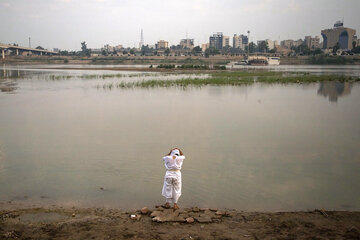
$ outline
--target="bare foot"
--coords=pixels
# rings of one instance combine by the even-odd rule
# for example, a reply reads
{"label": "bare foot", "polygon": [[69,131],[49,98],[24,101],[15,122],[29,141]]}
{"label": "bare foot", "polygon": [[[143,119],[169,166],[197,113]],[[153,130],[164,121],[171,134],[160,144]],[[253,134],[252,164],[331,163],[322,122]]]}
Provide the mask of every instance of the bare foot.
{"label": "bare foot", "polygon": [[175,202],[174,205],[173,209],[175,210],[179,209],[179,207]]}
{"label": "bare foot", "polygon": [[162,206],[163,208],[168,209],[171,207],[169,203],[167,202],[163,205]]}

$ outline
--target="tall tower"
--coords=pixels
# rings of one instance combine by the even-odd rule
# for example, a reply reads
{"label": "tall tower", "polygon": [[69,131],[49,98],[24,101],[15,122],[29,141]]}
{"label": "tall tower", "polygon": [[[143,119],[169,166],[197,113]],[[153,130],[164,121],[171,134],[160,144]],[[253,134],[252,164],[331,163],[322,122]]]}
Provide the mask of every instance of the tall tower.
{"label": "tall tower", "polygon": [[250,30],[247,31],[248,35],[248,56],[249,58],[249,53],[250,39]]}
{"label": "tall tower", "polygon": [[29,36],[29,48],[31,48],[31,38]]}
{"label": "tall tower", "polygon": [[143,45],[144,47],[144,42],[143,33],[143,29],[141,29],[141,39],[139,45],[140,50],[142,47]]}

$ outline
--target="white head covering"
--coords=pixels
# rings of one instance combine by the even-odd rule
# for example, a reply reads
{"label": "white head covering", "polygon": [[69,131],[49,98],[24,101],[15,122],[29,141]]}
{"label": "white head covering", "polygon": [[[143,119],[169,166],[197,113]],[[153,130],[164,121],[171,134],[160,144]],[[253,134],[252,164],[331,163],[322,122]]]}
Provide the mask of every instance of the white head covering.
{"label": "white head covering", "polygon": [[176,155],[180,156],[180,151],[177,149],[173,149],[175,150],[172,150],[170,155],[172,156]]}

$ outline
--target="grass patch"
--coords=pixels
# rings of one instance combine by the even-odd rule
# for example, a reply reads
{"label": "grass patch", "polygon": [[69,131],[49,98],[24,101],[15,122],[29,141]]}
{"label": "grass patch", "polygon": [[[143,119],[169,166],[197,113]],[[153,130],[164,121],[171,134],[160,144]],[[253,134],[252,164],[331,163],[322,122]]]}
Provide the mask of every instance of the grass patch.
{"label": "grass patch", "polygon": [[270,84],[277,83],[283,84],[300,83],[308,83],[328,81],[337,81],[341,82],[350,81],[360,81],[360,77],[329,75],[313,75],[306,73],[293,73],[267,72],[218,72],[211,74],[209,78],[188,78],[173,80],[147,80],[131,82],[122,82],[114,84],[115,83],[105,84],[101,87],[105,89],[120,88],[136,88],[175,87],[180,87],[184,88],[192,86],[192,87],[213,86],[235,86],[252,84],[257,82]]}

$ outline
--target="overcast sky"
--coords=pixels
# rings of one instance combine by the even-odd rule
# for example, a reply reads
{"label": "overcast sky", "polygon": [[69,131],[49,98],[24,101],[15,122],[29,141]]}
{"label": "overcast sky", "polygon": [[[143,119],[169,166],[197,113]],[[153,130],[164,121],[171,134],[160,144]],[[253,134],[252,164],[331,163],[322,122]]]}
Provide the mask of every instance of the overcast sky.
{"label": "overcast sky", "polygon": [[31,37],[32,47],[42,46],[48,49],[56,48],[72,50],[81,50],[80,42],[85,40],[89,48],[100,48],[105,44],[116,45],[121,44],[126,47],[137,47],[140,41],[141,27],[144,33],[144,42],[151,45],[160,40],[167,40],[171,45],[179,43],[180,39],[188,37],[195,39],[195,44],[206,43],[213,32],[221,32],[232,37],[234,33],[246,34],[247,29],[251,31],[250,40],[270,39],[274,40],[295,39],[304,38],[305,35],[320,35],[320,30],[332,27],[335,21],[343,19],[346,26],[360,31],[360,0],[176,0],[153,0],[149,1],[141,0],[0,0],[0,43],[16,43],[23,46],[28,46],[28,37]]}

